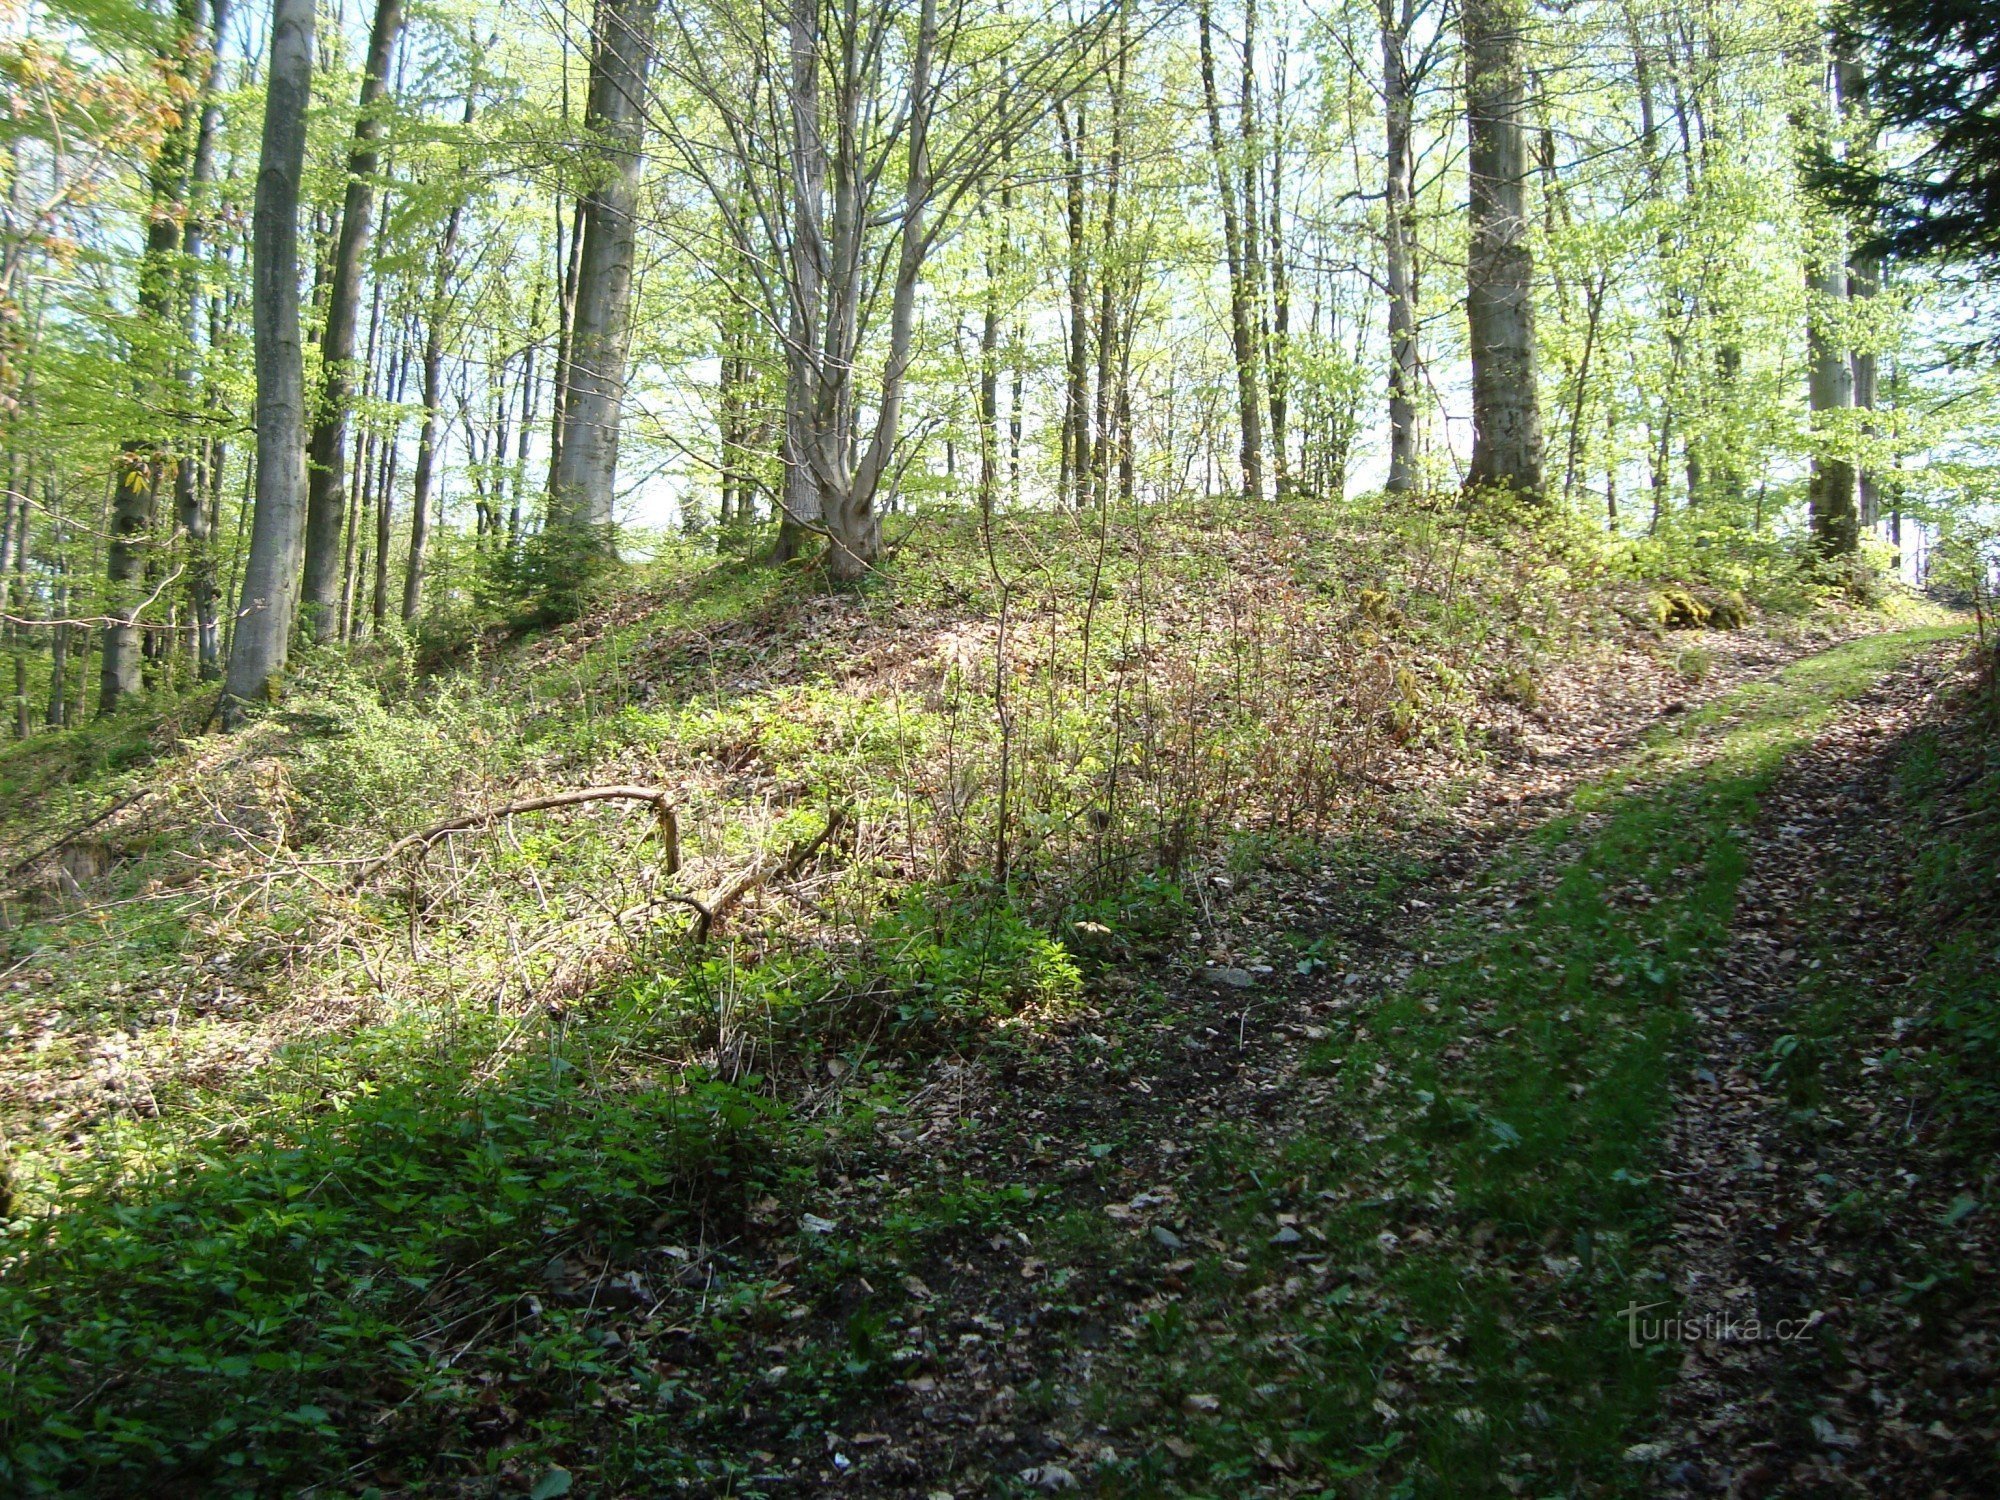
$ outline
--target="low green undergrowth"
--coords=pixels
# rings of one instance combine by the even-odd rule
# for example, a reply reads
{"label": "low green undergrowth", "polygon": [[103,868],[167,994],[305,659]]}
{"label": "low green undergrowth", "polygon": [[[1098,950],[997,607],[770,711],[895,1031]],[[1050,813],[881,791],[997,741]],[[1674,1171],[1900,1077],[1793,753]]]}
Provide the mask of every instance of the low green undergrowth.
{"label": "low green undergrowth", "polygon": [[460,1056],[438,1061],[421,1045],[322,1101],[318,1110],[245,1119],[239,1137],[183,1153],[156,1139],[162,1159],[148,1169],[146,1143],[134,1140],[107,1181],[76,1183],[57,1216],[16,1226],[1,1244],[0,1337],[13,1352],[0,1393],[0,1475],[14,1494],[130,1494],[145,1475],[191,1493],[269,1493],[324,1481],[357,1463],[384,1469],[466,1443],[482,1383],[531,1388],[559,1431],[565,1406],[590,1400],[608,1369],[585,1312],[550,1295],[545,1269],[564,1254],[626,1255],[731,1215],[782,1166],[773,1150],[783,1111],[754,1090],[694,1076],[679,1087],[616,1091],[594,1087],[580,1060],[553,1038],[551,1046],[482,1081]]}

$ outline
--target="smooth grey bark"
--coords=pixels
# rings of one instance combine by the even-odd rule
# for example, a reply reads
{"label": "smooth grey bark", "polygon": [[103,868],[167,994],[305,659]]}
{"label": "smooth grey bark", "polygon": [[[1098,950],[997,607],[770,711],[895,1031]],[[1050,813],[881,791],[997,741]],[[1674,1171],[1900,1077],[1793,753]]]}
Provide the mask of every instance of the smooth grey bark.
{"label": "smooth grey bark", "polygon": [[823,218],[828,162],[820,121],[819,53],[820,37],[819,0],[790,0],[787,18],[791,187],[788,257],[789,306],[786,311],[786,385],[784,419],[782,511],[774,557],[785,562],[803,553],[807,538],[821,526],[822,500],[813,454],[816,406],[821,387],[818,340],[827,263]]}
{"label": "smooth grey bark", "polygon": [[1852,365],[1832,326],[1848,293],[1846,272],[1837,247],[1823,246],[1808,269],[1808,385],[1809,405],[1816,438],[1809,488],[1810,533],[1815,549],[1829,558],[1855,553],[1859,537],[1856,465],[1844,453],[1838,427],[1856,403]]}
{"label": "smooth grey bark", "polygon": [[585,535],[590,549],[612,554],[620,418],[625,389],[635,242],[635,222],[642,161],[646,77],[651,63],[658,0],[600,0],[595,19],[586,130],[596,144],[600,174],[583,198],[578,272],[564,396],[560,455],[554,471],[550,507],[550,525]]}
{"label": "smooth grey bark", "polygon": [[1058,485],[1059,504],[1087,510],[1091,503],[1090,478],[1087,457],[1089,442],[1087,407],[1088,361],[1088,260],[1086,244],[1086,196],[1083,159],[1087,112],[1080,101],[1075,108],[1073,129],[1069,114],[1059,105],[1055,115],[1063,164],[1065,219],[1068,249],[1067,276],[1068,316],[1064,415],[1061,433]]}
{"label": "smooth grey bark", "polygon": [[[222,110],[219,95],[229,0],[213,0],[209,25],[207,66],[202,87],[200,117],[187,197],[187,209],[182,238],[184,335],[190,357],[181,371],[183,391],[192,418],[197,380],[191,355],[199,335],[203,310],[201,263],[206,246],[211,191],[216,181]],[[214,513],[207,494],[210,471],[219,460],[219,439],[203,434],[179,457],[175,480],[176,518],[185,538],[188,600],[199,680],[219,680],[221,667],[212,530]],[[212,416],[221,398],[211,382],[208,401]]]}
{"label": "smooth grey bark", "polygon": [[[1814,439],[1808,497],[1810,538],[1815,552],[1826,558],[1849,557],[1858,550],[1860,523],[1856,468],[1846,448],[1845,416],[1855,405],[1854,369],[1840,332],[1850,291],[1842,227],[1832,222],[1819,231],[1807,264],[1808,400]],[[1824,145],[1839,107],[1839,67],[1825,68],[1820,59],[1812,59],[1821,65],[1827,96],[1809,121],[1808,132]]]}
{"label": "smooth grey bark", "polygon": [[1291,382],[1291,271],[1285,222],[1284,187],[1286,158],[1288,85],[1284,53],[1282,49],[1272,92],[1271,123],[1273,134],[1267,202],[1269,327],[1266,332],[1265,361],[1269,391],[1270,434],[1276,498],[1281,502],[1291,498],[1294,485],[1290,459]]}
{"label": "smooth grey bark", "polygon": [[[1841,113],[1848,127],[1846,144],[1850,158],[1872,159],[1877,149],[1877,130],[1870,117],[1870,83],[1865,65],[1853,56],[1843,54],[1836,64]],[[1880,257],[1858,250],[1849,255],[1847,266],[1847,295],[1852,302],[1865,302],[1879,294],[1884,269]],[[1872,413],[1878,402],[1878,359],[1873,349],[1859,348],[1851,353],[1853,402],[1855,409]],[[1881,519],[1881,487],[1871,467],[1864,463],[1856,471],[1858,523],[1863,530],[1872,529]],[[1864,418],[1863,436],[1873,434],[1873,422]]]}
{"label": "smooth grey bark", "polygon": [[[406,626],[414,626],[421,609],[431,521],[429,501],[439,443],[442,366],[449,305],[448,288],[465,207],[462,198],[454,201],[434,265],[425,322],[425,340],[421,370],[423,412],[413,485],[410,546],[406,557],[400,617]],[[461,121],[468,128],[475,117],[476,96],[468,90]]]}
{"label": "smooth grey bark", "polygon": [[1474,439],[1467,489],[1502,488],[1538,500],[1543,494],[1543,450],[1532,296],[1533,264],[1527,239],[1523,48],[1526,0],[1465,0],[1460,12],[1465,46],[1470,187],[1467,295]]}
{"label": "smooth grey bark", "polygon": [[1232,349],[1237,380],[1241,476],[1244,498],[1258,500],[1263,494],[1263,444],[1260,383],[1250,290],[1246,274],[1242,231],[1218,101],[1210,9],[1206,0],[1197,5],[1200,72],[1223,221],[1226,264],[1229,278]]}
{"label": "smooth grey bark", "polygon": [[1120,197],[1124,167],[1126,124],[1126,86],[1129,49],[1126,43],[1124,10],[1121,6],[1120,25],[1114,44],[1116,56],[1109,93],[1111,128],[1109,156],[1105,166],[1099,278],[1099,299],[1096,320],[1097,345],[1093,413],[1094,432],[1090,460],[1090,480],[1095,504],[1101,509],[1108,506],[1115,432],[1114,390],[1120,326],[1117,277]]}
{"label": "smooth grey bark", "polygon": [[301,605],[304,627],[321,644],[339,637],[344,573],[342,546],[346,523],[345,449],[354,382],[353,358],[363,270],[374,222],[375,177],[379,169],[390,59],[403,20],[402,0],[377,0],[360,90],[359,107],[347,161],[346,187],[328,287],[326,320],[321,338],[322,383],[310,441],[308,514]]}
{"label": "smooth grey bark", "polygon": [[[378,490],[378,501],[375,517],[376,535],[372,589],[372,619],[374,631],[379,635],[386,627],[389,604],[389,558],[393,539],[395,506],[394,501],[396,475],[400,450],[401,420],[396,417],[385,437],[387,452],[385,469]],[[406,327],[399,343],[396,363],[390,379],[390,400],[392,407],[400,406],[404,392],[411,353],[409,331]]]}
{"label": "smooth grey bark", "polygon": [[1390,467],[1384,489],[1391,494],[1407,494],[1418,488],[1418,392],[1421,379],[1416,319],[1417,295],[1414,261],[1414,155],[1412,143],[1414,92],[1406,51],[1418,11],[1417,0],[1402,0],[1399,12],[1396,0],[1378,0],[1383,66],[1383,94],[1385,121],[1385,270],[1390,358],[1388,397]]}
{"label": "smooth grey bark", "polygon": [[[1006,257],[991,244],[996,232],[989,227],[984,268],[985,282],[980,340],[978,398],[979,462],[978,495],[981,512],[990,517],[997,504],[999,477],[999,378],[998,355],[1001,315],[1001,267]],[[1011,204],[1007,193],[1003,192],[997,233],[1011,250]]]}
{"label": "smooth grey bark", "polygon": [[[864,577],[880,557],[880,519],[876,502],[897,443],[908,368],[911,362],[917,288],[929,241],[925,217],[933,188],[929,144],[934,97],[930,70],[938,32],[936,0],[920,0],[916,46],[910,67],[908,97],[909,129],[897,268],[890,309],[889,340],[880,404],[873,434],[850,483],[835,486],[822,497],[828,532],[828,572],[834,580],[852,582]],[[821,444],[846,443],[823,427]],[[852,277],[850,293],[858,311],[859,276]],[[852,232],[858,253],[862,226],[857,222]],[[851,372],[844,404],[852,411]]]}
{"label": "smooth grey bark", "polygon": [[1269,309],[1261,184],[1261,110],[1256,85],[1258,11],[1256,0],[1244,0],[1244,32],[1238,96],[1238,122],[1240,139],[1241,225],[1244,276],[1252,343],[1257,369],[1256,387],[1265,442],[1264,456],[1272,468],[1275,493],[1282,499],[1288,487],[1285,458],[1278,450],[1278,421],[1263,412],[1275,383],[1270,344]]}
{"label": "smooth grey bark", "polygon": [[303,545],[306,503],[304,378],[298,278],[298,212],[313,62],[314,0],[273,0],[266,103],[253,214],[253,313],[256,385],[256,496],[249,548],[221,706],[222,726],[235,728],[251,704],[274,698],[285,665]]}
{"label": "smooth grey bark", "polygon": [[[145,603],[143,584],[151,551],[165,454],[157,438],[128,440],[119,456],[106,565],[107,592],[100,664],[98,714],[110,714],[143,690],[142,635],[137,615]],[[139,274],[137,306],[143,337],[159,337],[182,324],[173,314],[193,140],[192,121],[181,114],[162,137],[150,168],[148,221]],[[194,0],[178,0],[172,37],[183,79],[193,85],[200,28]],[[142,389],[148,401],[165,406],[168,369],[142,358]]]}
{"label": "smooth grey bark", "polygon": [[440,251],[426,326],[421,372],[422,414],[414,472],[410,543],[406,561],[401,611],[403,623],[413,626],[421,612],[430,530],[430,496],[434,478],[440,433],[441,388],[447,308],[443,288],[446,272],[453,256],[460,223],[460,212],[454,207]]}

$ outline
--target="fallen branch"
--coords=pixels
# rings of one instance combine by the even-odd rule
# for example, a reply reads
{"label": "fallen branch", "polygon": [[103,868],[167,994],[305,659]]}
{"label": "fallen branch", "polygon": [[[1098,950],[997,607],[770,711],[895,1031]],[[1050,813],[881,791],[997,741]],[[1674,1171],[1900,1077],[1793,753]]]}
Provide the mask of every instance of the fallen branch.
{"label": "fallen branch", "polygon": [[661,899],[692,907],[697,914],[692,932],[695,943],[705,942],[717,921],[750,894],[774,879],[787,878],[803,867],[846,824],[849,808],[839,806],[829,813],[827,823],[815,837],[797,846],[784,857],[765,860],[738,875],[705,899],[667,892]]}
{"label": "fallen branch", "polygon": [[629,786],[610,786],[584,789],[523,800],[445,820],[395,842],[384,853],[365,863],[350,880],[348,888],[355,891],[411,850],[422,851],[449,834],[479,828],[513,815],[603,801],[618,800],[647,802],[653,806],[665,849],[666,873],[676,873],[680,865],[678,821],[671,793],[663,789]]}
{"label": "fallen branch", "polygon": [[47,856],[60,850],[117,813],[146,799],[159,789],[156,784],[116,800],[100,812],[10,866],[5,873],[10,878],[28,869]]}

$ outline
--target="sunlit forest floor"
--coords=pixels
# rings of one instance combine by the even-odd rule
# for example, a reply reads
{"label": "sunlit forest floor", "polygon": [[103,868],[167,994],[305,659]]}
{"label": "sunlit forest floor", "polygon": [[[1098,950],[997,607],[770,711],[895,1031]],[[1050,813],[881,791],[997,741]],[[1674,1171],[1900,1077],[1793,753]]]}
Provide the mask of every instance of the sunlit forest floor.
{"label": "sunlit forest floor", "polygon": [[[0,1271],[0,1473],[23,1494],[1257,1494],[1972,1493],[1993,1446],[1995,1041],[2000,1037],[1994,722],[1960,623],[1913,599],[1835,604],[1772,557],[1715,559],[1363,505],[918,523],[881,580],[851,594],[767,565],[672,552],[576,625],[542,632],[471,619],[340,665],[307,660],[276,713],[231,739],[202,734],[213,692],[5,751],[0,1099],[9,1197]],[[1655,1325],[1749,1312],[1800,1337],[1684,1339]],[[650,793],[550,808],[506,808],[592,787]]]}

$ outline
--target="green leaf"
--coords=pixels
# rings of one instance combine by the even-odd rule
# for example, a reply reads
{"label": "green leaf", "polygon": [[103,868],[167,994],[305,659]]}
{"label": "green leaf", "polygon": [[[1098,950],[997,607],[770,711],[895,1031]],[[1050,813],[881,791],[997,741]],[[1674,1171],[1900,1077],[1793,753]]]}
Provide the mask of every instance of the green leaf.
{"label": "green leaf", "polygon": [[549,1470],[540,1477],[529,1492],[528,1500],[553,1500],[570,1492],[574,1479],[567,1470],[557,1467]]}

